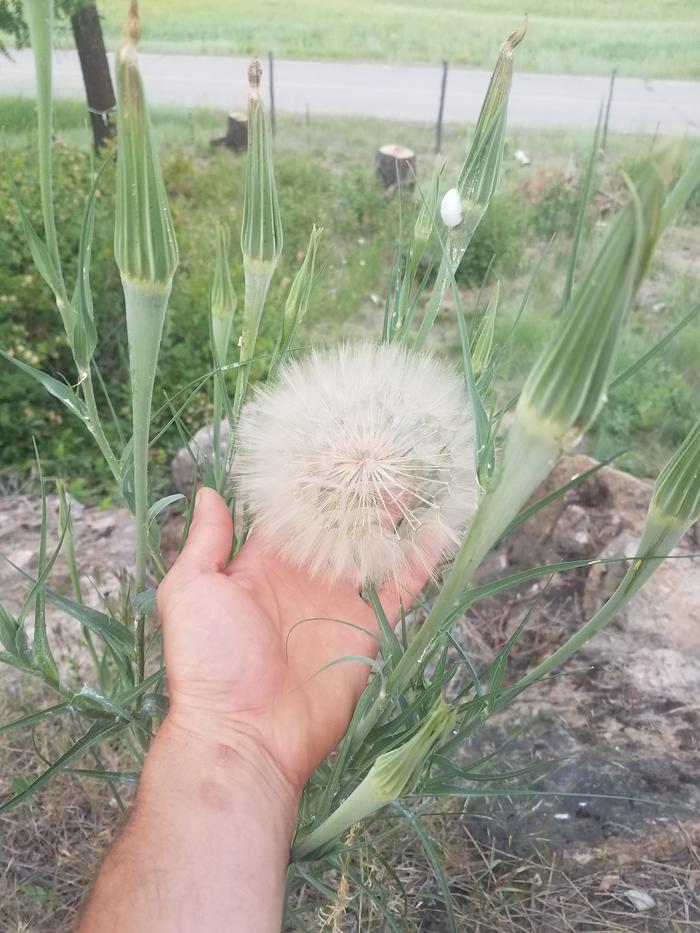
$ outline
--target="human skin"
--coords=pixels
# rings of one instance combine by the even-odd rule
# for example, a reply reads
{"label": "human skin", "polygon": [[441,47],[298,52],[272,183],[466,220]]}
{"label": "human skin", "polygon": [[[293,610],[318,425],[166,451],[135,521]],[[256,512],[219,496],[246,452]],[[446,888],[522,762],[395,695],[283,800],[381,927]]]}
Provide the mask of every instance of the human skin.
{"label": "human skin", "polygon": [[[375,657],[378,647],[375,616],[350,583],[330,583],[280,561],[252,535],[229,564],[234,529],[227,507],[215,490],[200,489],[186,546],[157,591],[171,708],[147,755],[134,807],[124,829],[104,862],[81,920],[78,933],[221,933],[227,931],[278,933],[281,924],[285,876],[300,794],[312,770],[333,750],[343,736],[368,676],[368,664],[348,657]],[[386,615],[394,621],[426,580],[421,572],[401,592],[392,584],[379,593]]]}

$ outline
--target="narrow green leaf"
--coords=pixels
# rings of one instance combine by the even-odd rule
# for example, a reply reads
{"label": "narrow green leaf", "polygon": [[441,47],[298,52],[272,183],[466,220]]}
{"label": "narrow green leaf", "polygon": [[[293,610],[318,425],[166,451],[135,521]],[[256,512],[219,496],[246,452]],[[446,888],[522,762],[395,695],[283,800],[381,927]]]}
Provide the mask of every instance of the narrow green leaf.
{"label": "narrow green leaf", "polygon": [[75,415],[84,423],[88,421],[87,411],[83,402],[77,396],[68,385],[60,382],[47,374],[12,356],[0,349],[0,355],[8,361],[40,383],[49,393],[59,400]]}
{"label": "narrow green leaf", "polygon": [[36,725],[46,719],[58,716],[70,711],[72,705],[67,701],[41,710],[0,726],[0,734],[14,730]]}
{"label": "narrow green leaf", "polygon": [[55,687],[59,685],[60,675],[49,642],[46,627],[45,605],[46,601],[46,580],[51,567],[57,557],[63,542],[63,535],[51,562],[47,563],[46,554],[47,532],[47,513],[46,490],[39,455],[35,444],[35,449],[37,468],[39,478],[41,499],[41,518],[38,574],[37,583],[34,589],[35,610],[34,617],[34,636],[32,650],[32,660],[37,669],[41,670],[48,683]]}
{"label": "narrow green leaf", "polygon": [[491,359],[495,328],[495,324],[500,294],[500,282],[497,282],[495,290],[485,312],[475,339],[472,354],[472,363],[475,381],[486,371]]}
{"label": "narrow green leaf", "polygon": [[382,657],[389,665],[389,670],[397,663],[403,652],[399,641],[394,630],[385,614],[374,585],[370,585],[368,589],[368,597],[376,618],[380,633],[380,648]]}
{"label": "narrow green leaf", "polygon": [[595,167],[599,152],[599,145],[601,129],[602,110],[601,106],[591,148],[584,182],[580,197],[579,204],[570,253],[562,304],[563,310],[568,306],[573,289],[580,244],[586,217],[590,204]]}
{"label": "narrow green leaf", "polygon": [[599,471],[612,463],[626,451],[620,451],[579,474],[550,493],[542,497],[520,512],[507,527],[501,537],[502,541],[535,514],[570,491],[587,481]]}
{"label": "narrow green leaf", "polygon": [[452,933],[458,933],[456,919],[448,881],[434,845],[424,828],[418,816],[401,801],[396,801],[393,806],[404,818],[414,831],[419,840],[428,860],[440,889],[447,916],[447,929]]}
{"label": "narrow green leaf", "polygon": [[16,637],[19,626],[17,619],[8,611],[4,605],[0,602],[0,642],[8,652],[15,653],[16,647]]}
{"label": "narrow green leaf", "polygon": [[665,348],[673,339],[676,335],[697,317],[700,310],[700,303],[699,303],[685,316],[648,351],[638,359],[627,367],[617,376],[612,380],[609,386],[609,392],[611,392],[634,375]]}
{"label": "narrow green leaf", "polygon": [[94,321],[94,315],[90,277],[90,271],[97,190],[106,166],[111,162],[111,158],[104,162],[94,179],[86,202],[80,235],[78,257],[78,272],[73,301],[75,312],[75,319],[71,343],[75,361],[82,378],[87,374],[97,343],[97,333]]}
{"label": "narrow green leaf", "polygon": [[138,772],[132,771],[111,771],[76,768],[65,768],[66,773],[78,776],[96,779],[111,782],[120,783],[132,788],[138,787],[139,777]]}
{"label": "narrow green leaf", "polygon": [[0,815],[28,800],[57,774],[82,755],[90,748],[98,743],[105,741],[124,731],[129,725],[124,722],[112,723],[95,722],[90,728],[86,734],[75,743],[58,759],[48,768],[32,781],[19,793],[4,801],[0,806]]}
{"label": "narrow green leaf", "polygon": [[[55,592],[47,587],[46,596],[53,604],[62,609],[92,632],[102,638],[120,657],[127,658],[132,657],[134,648],[133,634],[126,626],[109,616],[90,607],[80,604],[69,598]],[[35,586],[38,581],[2,554],[1,557]]]}

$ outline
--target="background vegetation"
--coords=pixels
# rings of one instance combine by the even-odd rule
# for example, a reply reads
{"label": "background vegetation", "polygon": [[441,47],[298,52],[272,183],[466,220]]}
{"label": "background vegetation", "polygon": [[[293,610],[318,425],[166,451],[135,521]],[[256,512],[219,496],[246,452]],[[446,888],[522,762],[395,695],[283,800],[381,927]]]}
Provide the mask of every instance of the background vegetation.
{"label": "background vegetation", "polygon": [[[143,50],[220,53],[263,54],[272,49],[279,57],[378,60],[439,63],[445,57],[453,63],[490,68],[498,47],[493,38],[509,34],[526,9],[530,17],[528,41],[518,53],[518,70],[609,74],[613,65],[623,74],[650,77],[691,77],[700,75],[700,8],[694,0],[617,0],[613,4],[604,0],[537,0],[529,6],[510,0],[444,0],[428,4],[414,0],[380,4],[369,0],[300,0],[294,3],[214,0],[193,4],[188,0],[149,0]],[[97,0],[105,16],[106,33],[112,41],[120,35],[124,6],[122,0]]]}
{"label": "background vegetation", "polygon": [[[400,217],[395,197],[384,195],[374,175],[373,152],[388,130],[381,122],[285,119],[279,121],[277,170],[286,245],[263,326],[263,349],[272,347],[275,309],[281,308],[314,220],[325,228],[320,257],[321,273],[312,300],[306,329],[334,341],[340,333],[378,333]],[[512,133],[509,151],[525,146],[534,163],[522,168],[510,156],[501,188],[459,272],[466,308],[474,311],[479,302],[479,291],[493,258],[485,291],[501,278],[503,299],[497,322],[497,340],[506,339],[528,280],[523,273],[556,233],[526,313],[514,333],[514,352],[507,354],[499,382],[505,403],[531,365],[556,313],[564,275],[562,260],[578,197],[579,169],[586,162],[587,135]],[[156,393],[158,407],[210,368],[207,306],[215,221],[231,224],[235,285],[242,296],[242,274],[238,248],[244,160],[208,144],[222,129],[222,116],[209,112],[188,113],[170,108],[155,111],[155,123],[164,155],[164,168],[182,255],[168,315]],[[700,318],[639,376],[622,386],[598,419],[586,443],[594,456],[608,456],[629,445],[645,452],[622,459],[624,467],[651,477],[688,430],[700,397]],[[72,493],[88,501],[108,501],[112,487],[104,464],[96,457],[90,437],[42,389],[4,363],[0,367],[0,432],[3,438],[0,489],[17,489],[32,468],[34,435],[47,471],[75,476]],[[0,201],[5,207],[5,221],[0,233],[0,345],[60,378],[70,371],[70,356],[48,291],[34,270],[11,195],[8,172],[0,173]],[[697,195],[682,224],[666,238],[622,349],[620,368],[630,363],[686,313],[697,298],[697,264],[691,258],[700,241],[700,199]],[[111,247],[114,177],[110,167],[101,185],[93,259],[99,333],[110,335],[99,344],[98,365],[116,392],[117,406],[128,412],[128,380],[122,293]],[[83,108],[77,104],[56,104],[57,136],[56,207],[63,243],[76,250],[79,216],[75,210],[76,193],[85,190],[91,159]],[[22,196],[40,227],[31,107],[24,102],[0,101],[0,118],[10,146],[10,167]],[[592,241],[623,193],[621,171],[630,169],[640,147],[634,139],[618,138],[601,168],[588,226]],[[430,127],[392,125],[391,132],[418,150],[421,177],[429,175],[432,161]],[[169,484],[167,465],[179,439],[172,431],[152,453],[163,488]],[[193,431],[211,416],[211,400],[201,392],[190,401],[183,418]],[[450,128],[444,141],[449,167],[457,165],[465,144],[463,131]],[[448,352],[459,353],[459,341],[447,314],[433,337]],[[404,191],[404,214],[409,217],[413,202]],[[646,435],[654,425],[655,447],[649,448]]]}

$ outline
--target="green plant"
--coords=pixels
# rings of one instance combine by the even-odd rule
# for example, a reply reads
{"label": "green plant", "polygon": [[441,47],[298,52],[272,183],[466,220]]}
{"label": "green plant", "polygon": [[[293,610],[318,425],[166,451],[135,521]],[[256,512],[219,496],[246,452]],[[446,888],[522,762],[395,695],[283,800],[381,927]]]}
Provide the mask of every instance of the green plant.
{"label": "green plant", "polygon": [[[501,433],[502,411],[486,411],[498,351],[493,337],[500,296],[496,288],[477,333],[470,332],[454,278],[493,197],[500,172],[513,51],[525,34],[521,30],[504,43],[466,161],[450,193],[449,223],[440,223],[439,179],[420,200],[406,259],[397,261],[381,329],[381,340],[408,356],[423,344],[449,293],[453,294],[475,440],[474,476],[480,487],[479,505],[437,592],[423,611],[403,618],[397,631],[389,625],[372,584],[365,588],[379,631],[380,657],[337,752],[317,769],[304,791],[289,878],[290,890],[307,883],[327,895],[323,871],[339,867],[350,874],[356,846],[344,845],[338,835],[388,805],[417,835],[440,885],[449,930],[457,927],[435,846],[405,799],[412,793],[469,797],[507,793],[509,783],[534,771],[487,771],[485,758],[462,767],[451,756],[453,749],[534,682],[548,675],[613,618],[652,573],[700,513],[700,425],[693,428],[658,477],[642,540],[623,581],[607,603],[552,655],[513,684],[506,678],[510,651],[533,611],[483,670],[477,670],[450,633],[458,619],[484,599],[521,581],[585,566],[586,561],[562,562],[477,586],[473,574],[491,547],[533,513],[521,508],[563,452],[595,420],[610,386],[621,331],[658,239],[698,181],[700,158],[694,158],[672,187],[674,154],[662,146],[628,185],[628,198],[596,253],[578,274],[578,239],[572,246],[567,290],[552,336],[545,342],[516,400],[511,427]],[[293,350],[297,327],[307,313],[319,236],[315,229],[266,338],[263,312],[281,252],[282,231],[266,116],[258,94],[259,72],[251,69],[251,129],[241,237],[244,271],[241,353],[229,363],[231,317],[235,315],[225,236],[220,234],[205,328],[212,332],[203,373],[195,386],[183,386],[150,418],[156,362],[179,338],[178,325],[192,308],[174,306],[169,330],[163,327],[178,256],[164,185],[151,135],[135,54],[138,25],[132,6],[127,39],[118,59],[120,149],[117,163],[115,253],[124,289],[131,379],[131,439],[117,406],[111,405],[115,426],[101,416],[94,389],[99,380],[95,357],[100,331],[89,273],[99,187],[111,170],[108,163],[94,179],[79,231],[75,268],[62,259],[52,195],[50,64],[50,0],[27,0],[40,87],[38,140],[43,238],[17,193],[20,222],[41,275],[53,293],[75,369],[75,387],[4,351],[3,357],[53,395],[90,433],[137,524],[136,578],[120,612],[85,606],[78,584],[71,598],[52,592],[46,581],[60,548],[73,555],[70,513],[64,501],[58,550],[47,553],[46,485],[37,463],[43,501],[38,575],[18,616],[0,605],[0,661],[47,684],[59,702],[0,727],[2,733],[65,714],[83,725],[83,734],[34,781],[18,784],[0,813],[27,800],[49,780],[104,743],[119,742],[133,757],[134,769],[117,775],[97,765],[89,775],[107,782],[119,802],[118,782],[132,783],[157,722],[168,708],[158,635],[146,638],[155,595],[146,585],[148,568],[157,581],[164,571],[158,536],[158,515],[184,496],[150,496],[148,452],[154,433],[181,426],[180,408],[200,385],[214,385],[219,404],[236,426],[254,363],[273,372]],[[90,683],[79,686],[75,673],[58,667],[46,623],[46,601],[54,602],[82,625],[93,662]],[[426,298],[420,260],[431,231],[438,243],[436,279]],[[401,929],[380,892],[364,889],[389,929]],[[226,492],[226,472],[217,458],[204,472],[207,482]],[[449,703],[442,693],[459,672],[464,676]],[[300,925],[290,898],[287,921]],[[224,393],[224,372],[231,373],[235,384]],[[34,631],[30,640],[26,620],[33,609]],[[616,380],[622,385],[636,364]],[[496,458],[496,439],[504,452]]]}

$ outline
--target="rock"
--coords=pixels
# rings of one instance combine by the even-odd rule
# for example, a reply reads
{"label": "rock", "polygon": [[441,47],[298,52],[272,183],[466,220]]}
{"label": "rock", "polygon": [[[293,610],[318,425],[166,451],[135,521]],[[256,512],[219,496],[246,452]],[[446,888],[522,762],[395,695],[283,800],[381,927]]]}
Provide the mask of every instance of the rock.
{"label": "rock", "polygon": [[[122,594],[126,576],[133,572],[135,538],[131,515],[124,509],[103,509],[84,506],[72,499],[71,509],[81,590],[86,604],[103,611],[106,604],[116,603]],[[41,503],[37,496],[18,495],[0,498],[0,553],[34,578],[37,572],[41,519]],[[65,664],[85,650],[79,623],[47,602],[47,626],[52,647],[60,664]],[[9,611],[16,614],[20,609],[31,586],[30,582],[5,560],[0,560],[0,599]],[[63,553],[58,557],[49,577],[49,587],[63,595],[73,596],[66,558]],[[47,551],[50,555],[58,544],[58,497],[47,496],[48,520]]]}
{"label": "rock", "polygon": [[[185,495],[191,495],[195,480],[195,470],[201,476],[203,470],[208,462],[212,461],[213,451],[213,425],[206,425],[198,430],[193,436],[190,447],[182,447],[173,458],[171,469],[176,488]],[[220,447],[222,454],[225,454],[230,432],[228,421],[224,420],[221,424],[220,435]]]}
{"label": "rock", "polygon": [[[535,783],[544,797],[498,797],[487,804],[488,819],[475,819],[469,830],[515,852],[545,846],[573,869],[600,864],[607,869],[638,863],[642,857],[662,859],[700,840],[700,704],[700,558],[696,526],[619,616],[566,664],[567,676],[553,677],[528,689],[505,713],[490,720],[461,753],[464,764],[500,743],[521,728],[525,731],[503,764],[514,767],[547,759],[564,759]],[[607,467],[536,514],[488,558],[479,582],[562,559],[631,557],[636,553],[653,485]],[[545,590],[545,580],[480,604],[454,633],[477,666],[485,666],[520,621],[536,596],[540,597],[533,616],[510,656],[508,678],[512,681],[546,657],[602,605],[623,577],[628,562],[616,561],[558,575]],[[595,465],[588,457],[565,457],[532,500],[542,497]],[[555,797],[556,793],[576,794],[580,797]]]}

